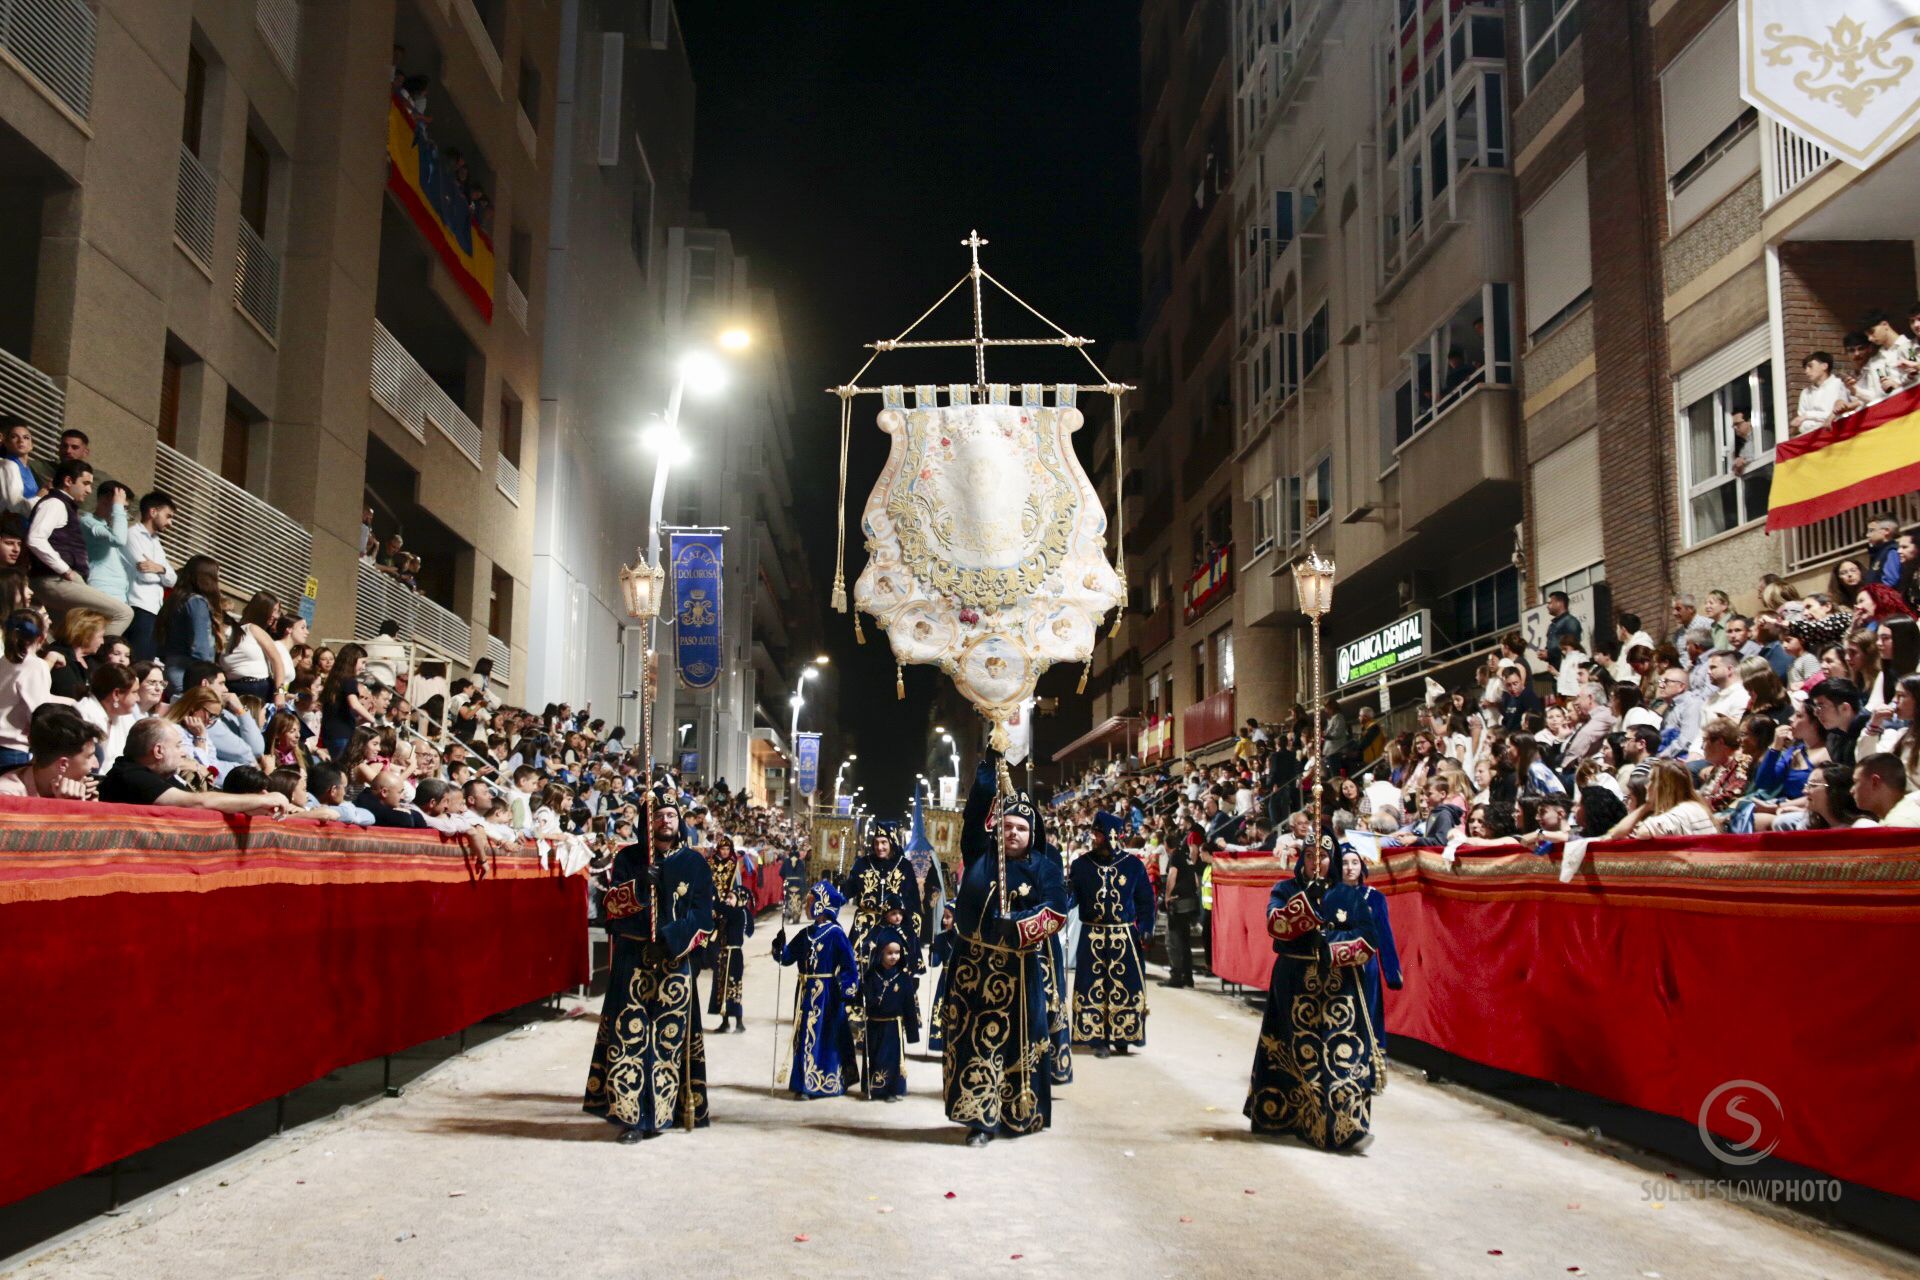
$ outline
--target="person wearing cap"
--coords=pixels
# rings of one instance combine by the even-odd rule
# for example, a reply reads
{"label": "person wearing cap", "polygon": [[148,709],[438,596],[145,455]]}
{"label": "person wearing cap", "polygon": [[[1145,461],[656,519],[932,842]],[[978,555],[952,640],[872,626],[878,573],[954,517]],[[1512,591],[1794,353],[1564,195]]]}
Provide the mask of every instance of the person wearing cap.
{"label": "person wearing cap", "polygon": [[1018,1136],[1042,1131],[1051,1124],[1051,1079],[1045,1065],[1049,1031],[1042,960],[1049,939],[1066,924],[1066,889],[1055,863],[1040,855],[1047,841],[1040,807],[1024,791],[1001,798],[998,834],[988,828],[996,797],[995,757],[991,752],[981,764],[963,814],[962,851],[965,868],[957,899],[955,948],[942,1016],[944,1109],[948,1120],[967,1126],[969,1147],[984,1146],[997,1136]]}
{"label": "person wearing cap", "polygon": [[861,1082],[849,1010],[861,997],[861,981],[851,945],[837,918],[847,899],[828,881],[822,880],[808,893],[807,908],[812,922],[790,941],[783,927],[773,939],[772,954],[779,965],[799,967],[799,985],[796,993],[788,1088],[799,1099],[841,1096]]}
{"label": "person wearing cap", "polygon": [[[1255,1134],[1292,1135],[1325,1150],[1349,1149],[1369,1137],[1371,1097],[1387,1083],[1384,1054],[1362,987],[1365,968],[1380,952],[1379,934],[1363,886],[1329,880],[1336,851],[1332,835],[1321,835],[1319,845],[1304,847],[1291,878],[1277,882],[1270,894],[1267,927],[1275,957],[1244,1110]],[[1352,847],[1342,844],[1337,851],[1342,860]]]}
{"label": "person wearing cap", "polygon": [[1081,931],[1076,953],[1071,1025],[1074,1041],[1092,1045],[1097,1059],[1127,1053],[1130,1047],[1144,1046],[1147,1009],[1143,955],[1154,924],[1154,896],[1141,859],[1115,846],[1114,838],[1127,824],[1111,812],[1095,812],[1092,849],[1073,862],[1067,871],[1069,901],[1080,909]]}
{"label": "person wearing cap", "polygon": [[714,934],[714,880],[701,854],[686,846],[679,800],[664,788],[655,794],[649,840],[620,850],[609,869],[603,912],[614,946],[610,976],[582,1108],[620,1127],[619,1142],[630,1143],[653,1137],[676,1125],[691,1129],[709,1124],[702,1023],[695,1008],[691,958]]}

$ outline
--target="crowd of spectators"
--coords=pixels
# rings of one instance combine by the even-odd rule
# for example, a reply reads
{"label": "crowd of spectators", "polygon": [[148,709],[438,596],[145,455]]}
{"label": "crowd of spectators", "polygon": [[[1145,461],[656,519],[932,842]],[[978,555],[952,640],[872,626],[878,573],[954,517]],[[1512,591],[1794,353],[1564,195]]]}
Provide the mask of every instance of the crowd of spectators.
{"label": "crowd of spectators", "polygon": [[1211,858],[1256,853],[1288,857],[1310,835],[1312,788],[1320,786],[1322,811],[1335,833],[1384,846],[1471,846],[1516,842],[1546,853],[1576,838],[1637,838],[1877,825],[1920,826],[1920,623],[1916,623],[1916,533],[1879,514],[1871,519],[1866,553],[1836,565],[1829,590],[1805,595],[1771,574],[1757,586],[1757,611],[1741,614],[1724,591],[1673,597],[1670,620],[1651,629],[1630,612],[1616,615],[1606,635],[1589,637],[1561,592],[1550,595],[1545,645],[1535,648],[1517,633],[1503,638],[1465,686],[1448,689],[1429,679],[1422,703],[1394,716],[1395,732],[1366,705],[1350,713],[1329,697],[1318,748],[1306,706],[1275,726],[1250,720],[1238,731],[1228,758],[1202,768],[1191,762],[1142,770],[1137,761],[1114,760],[1055,797],[1064,848],[1085,847],[1097,809],[1128,819],[1127,845],[1144,853],[1155,880],[1178,879],[1178,866],[1196,867],[1202,890]]}

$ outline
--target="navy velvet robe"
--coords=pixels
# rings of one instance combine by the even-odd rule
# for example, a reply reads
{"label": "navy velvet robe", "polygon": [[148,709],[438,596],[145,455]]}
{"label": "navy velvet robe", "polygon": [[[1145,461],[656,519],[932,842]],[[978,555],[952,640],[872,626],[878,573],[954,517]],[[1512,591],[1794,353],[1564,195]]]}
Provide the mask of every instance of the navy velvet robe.
{"label": "navy velvet robe", "polygon": [[1071,1024],[1075,1041],[1111,1047],[1144,1045],[1147,1009],[1143,955],[1155,918],[1153,890],[1143,862],[1132,854],[1109,850],[1087,854],[1075,860],[1068,869],[1069,898],[1080,914],[1081,932],[1076,954]]}
{"label": "navy velvet robe", "polygon": [[850,1012],[860,997],[860,983],[849,941],[837,921],[827,920],[811,924],[774,953],[779,964],[798,966],[799,980],[795,998],[789,1089],[804,1098],[840,1096],[860,1081]]}
{"label": "navy velvet robe", "polygon": [[622,1126],[656,1133],[672,1126],[703,1127],[709,1122],[705,1063],[700,1021],[695,1007],[691,955],[708,940],[714,928],[712,875],[702,855],[691,848],[677,849],[660,860],[658,941],[650,941],[654,896],[646,882],[647,849],[636,843],[615,855],[603,908],[614,941],[612,965],[582,1109]]}
{"label": "navy velvet robe", "polygon": [[915,976],[904,962],[888,971],[877,963],[867,971],[864,985],[867,1097],[871,1099],[907,1093],[904,1066],[906,1044],[918,1042],[920,1034]]}

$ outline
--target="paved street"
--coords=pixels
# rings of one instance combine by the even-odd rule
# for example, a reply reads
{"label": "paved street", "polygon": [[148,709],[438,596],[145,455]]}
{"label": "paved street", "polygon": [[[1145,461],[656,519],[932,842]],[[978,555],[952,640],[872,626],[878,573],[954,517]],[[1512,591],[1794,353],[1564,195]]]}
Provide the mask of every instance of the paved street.
{"label": "paved street", "polygon": [[[1642,1188],[1659,1177],[1401,1071],[1374,1109],[1376,1140],[1360,1155],[1338,1156],[1251,1138],[1239,1111],[1257,1018],[1216,993],[1156,989],[1147,1053],[1100,1063],[1082,1055],[1075,1084],[1056,1094],[1055,1128],[1044,1135],[970,1152],[939,1112],[937,1062],[911,1062],[909,1100],[893,1105],[770,1097],[771,1026],[756,1016],[746,1034],[708,1038],[715,1126],[630,1148],[613,1144],[611,1127],[578,1111],[594,1016],[540,1024],[492,1042],[426,1076],[397,1101],[377,1100],[298,1130],[140,1205],[12,1274],[29,1278],[302,1276],[963,1275],[979,1269],[1056,1276],[1118,1266],[1130,1275],[1849,1277],[1911,1274],[1850,1243],[1719,1202],[1651,1203]],[[775,975],[763,931],[750,945],[749,1010],[772,1007]]]}

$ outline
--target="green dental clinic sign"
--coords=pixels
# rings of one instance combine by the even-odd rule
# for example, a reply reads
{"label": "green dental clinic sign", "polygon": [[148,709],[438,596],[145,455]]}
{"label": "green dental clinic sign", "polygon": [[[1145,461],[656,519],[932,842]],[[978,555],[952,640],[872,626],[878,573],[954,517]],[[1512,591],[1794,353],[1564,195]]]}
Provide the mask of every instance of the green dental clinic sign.
{"label": "green dental clinic sign", "polygon": [[1428,656],[1427,640],[1430,630],[1430,612],[1422,609],[1374,632],[1338,646],[1335,655],[1335,687],[1394,672]]}

